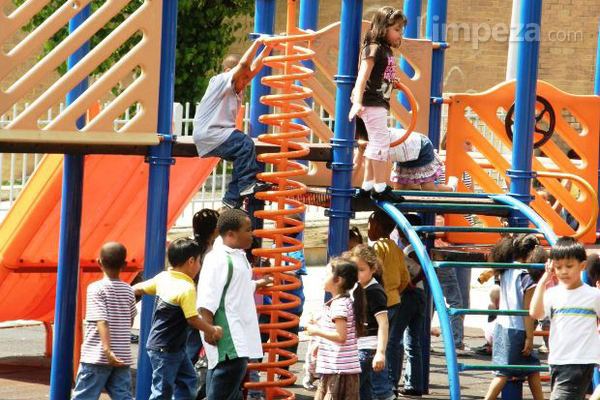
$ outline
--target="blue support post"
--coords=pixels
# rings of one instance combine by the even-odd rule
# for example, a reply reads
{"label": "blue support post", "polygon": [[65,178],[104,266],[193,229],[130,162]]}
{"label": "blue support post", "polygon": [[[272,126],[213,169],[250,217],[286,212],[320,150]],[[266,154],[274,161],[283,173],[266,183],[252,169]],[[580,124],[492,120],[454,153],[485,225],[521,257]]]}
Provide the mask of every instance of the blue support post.
{"label": "blue support post", "polygon": [[[420,34],[420,26],[422,2],[421,0],[405,0],[403,8],[403,12],[407,18],[408,22],[405,28],[403,37],[418,39]],[[412,77],[414,74],[414,70],[408,62],[401,56],[400,67],[407,75]],[[402,103],[404,107],[410,110],[410,106],[408,100],[403,92],[398,92],[398,100]]]}
{"label": "blue support post", "polygon": [[357,78],[361,31],[363,0],[343,0],[341,8],[341,25],[339,39],[338,72],[334,79],[337,87],[336,92],[335,123],[334,136],[331,141],[332,151],[332,185],[329,189],[331,196],[331,207],[329,211],[330,225],[328,240],[328,257],[336,256],[347,250],[348,242],[349,221],[352,216],[351,205],[351,198],[354,193],[352,182],[355,122],[349,122],[348,115],[351,107],[350,102],[350,95]]}
{"label": "blue support post", "polygon": [[598,37],[597,48],[596,59],[595,78],[594,93],[595,95],[600,96],[600,26],[599,24]]}
{"label": "blue support post", "polygon": [[[300,0],[299,29],[317,31],[318,27],[319,0]],[[305,67],[314,70],[315,66],[313,60],[306,60],[301,62]],[[305,99],[306,104],[310,107],[313,105],[313,98]],[[304,230],[297,236],[297,240],[304,241]],[[310,163],[306,160],[297,160],[298,163],[308,166]],[[305,125],[303,120],[299,119],[294,119],[295,124],[296,123]],[[302,221],[305,222],[305,214],[301,214]],[[296,84],[302,84],[298,80]]]}
{"label": "blue support post", "polygon": [[[535,118],[536,88],[537,83],[542,7],[542,0],[521,1],[519,25],[521,28],[517,35],[518,45],[518,52],[517,75],[515,95],[515,116],[512,161],[512,168],[506,172],[511,181],[510,188],[510,195],[521,201],[525,204],[529,204],[531,200],[531,180],[534,175],[532,171],[533,137]],[[518,212],[514,212],[511,216],[511,226],[517,226],[524,227],[528,226],[528,220]]]}
{"label": "blue support post", "polygon": [[[62,196],[56,295],[55,303],[54,334],[50,382],[50,400],[60,400],[70,398],[71,386],[73,375],[73,355],[79,272],[79,251],[82,205],[84,165],[83,155],[64,155]],[[81,10],[69,23],[69,33],[73,32],[90,16],[91,10],[89,5]],[[68,69],[72,69],[89,51],[89,42],[87,42],[68,58]],[[71,90],[67,96],[67,104],[73,103],[88,87],[87,77]],[[77,127],[82,128],[85,124],[85,117],[81,116],[77,121]]]}
{"label": "blue support post", "polygon": [[[304,30],[308,30],[317,31],[318,27],[318,22],[319,0],[301,0],[300,3],[299,24],[299,28]],[[301,63],[306,67],[314,70],[315,66],[313,60],[306,60]],[[312,98],[310,98],[305,100],[308,106],[312,106],[313,102]],[[295,122],[302,123],[302,120],[295,120]],[[303,162],[306,164],[308,162]]]}
{"label": "blue support post", "polygon": [[[596,96],[600,96],[600,25],[599,23],[597,48],[596,59],[595,78],[594,93]],[[600,232],[600,217],[597,220],[597,230],[596,228],[597,233]],[[598,187],[600,190],[600,165],[599,163],[598,180]],[[600,203],[600,192],[598,195],[598,200]],[[600,381],[600,376],[598,378]]]}
{"label": "blue support post", "polygon": [[[512,168],[506,172],[511,181],[509,194],[516,199],[528,205],[531,200],[531,179],[535,176],[532,171],[533,137],[535,118],[536,88],[537,84],[542,8],[542,0],[521,1],[519,22],[520,30],[517,35],[518,44],[517,73],[515,96],[515,116],[512,159]],[[522,399],[523,394],[522,381],[509,381],[502,392],[502,399]],[[510,221],[511,226],[528,227],[529,221],[520,212],[516,211],[511,214]]]}
{"label": "blue support post", "polygon": [[[427,17],[425,38],[433,42],[442,44],[439,47],[433,50],[432,61],[432,70],[430,95],[432,100],[430,105],[429,128],[428,135],[435,149],[439,149],[440,141],[442,104],[432,99],[442,98],[443,90],[444,62],[446,42],[447,0],[431,0],[427,2]],[[429,392],[430,364],[430,343],[431,339],[430,332],[431,321],[430,314],[426,314],[424,330],[422,337],[423,375],[423,391]],[[435,215],[430,213],[423,216],[423,223],[429,225],[435,225]],[[427,300],[427,308],[431,309],[433,305],[432,295],[430,290],[426,290]],[[426,244],[428,251],[433,245],[433,240],[427,240]]]}
{"label": "blue support post", "polygon": [[432,100],[442,98],[443,90],[444,62],[444,52],[446,45],[447,0],[428,0],[426,31],[426,38],[433,42],[442,44],[439,48],[433,50],[432,63],[431,92],[432,103],[430,105],[429,130],[428,135],[433,145],[434,149],[438,149],[440,144],[440,134],[442,103]]}
{"label": "blue support post", "polygon": [[[268,126],[259,122],[259,116],[269,113],[269,107],[260,102],[261,96],[270,94],[270,88],[261,83],[262,77],[271,75],[271,67],[263,67],[259,73],[253,78],[251,86],[251,97],[249,114],[250,118],[248,135],[255,138],[268,131]],[[254,33],[270,34],[274,33],[276,2],[275,0],[255,0],[255,10]],[[250,214],[253,229],[263,229],[263,220],[254,218],[255,211],[264,209],[264,202],[251,197],[247,208],[249,216]]]}
{"label": "blue support post", "polygon": [[[172,145],[172,128],[174,95],[175,57],[178,0],[163,1],[161,43],[161,56],[157,132],[164,137],[159,145],[151,147],[147,161],[149,165],[149,176],[144,261],[144,280],[149,279],[153,277],[164,269],[168,202],[170,167],[174,161],[171,155]],[[140,329],[140,333],[136,387],[136,399],[146,399],[150,397],[152,370],[146,350],[146,341],[150,330],[154,304],[154,297],[148,296],[143,296]]]}
{"label": "blue support post", "polygon": [[[251,90],[249,134],[254,137],[267,132],[267,125],[260,123],[258,119],[260,116],[269,112],[269,107],[259,102],[261,97],[270,93],[270,89],[261,83],[262,77],[267,76],[271,74],[271,68],[265,67],[252,79]],[[270,34],[274,33],[276,3],[275,0],[255,0],[255,10],[254,33]]]}

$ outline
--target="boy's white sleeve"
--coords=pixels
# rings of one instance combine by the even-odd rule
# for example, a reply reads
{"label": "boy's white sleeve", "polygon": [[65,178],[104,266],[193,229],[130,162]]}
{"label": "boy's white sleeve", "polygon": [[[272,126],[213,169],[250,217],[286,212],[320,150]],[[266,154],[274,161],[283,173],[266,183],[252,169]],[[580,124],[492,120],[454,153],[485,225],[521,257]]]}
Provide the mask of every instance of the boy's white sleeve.
{"label": "boy's white sleeve", "polygon": [[208,310],[214,314],[219,306],[224,287],[227,279],[227,259],[222,259],[223,253],[216,253],[211,251],[205,257],[199,277],[197,299],[197,309],[204,308]]}
{"label": "boy's white sleeve", "polygon": [[596,294],[594,304],[594,308],[596,312],[597,317],[600,318],[600,289],[596,289]]}

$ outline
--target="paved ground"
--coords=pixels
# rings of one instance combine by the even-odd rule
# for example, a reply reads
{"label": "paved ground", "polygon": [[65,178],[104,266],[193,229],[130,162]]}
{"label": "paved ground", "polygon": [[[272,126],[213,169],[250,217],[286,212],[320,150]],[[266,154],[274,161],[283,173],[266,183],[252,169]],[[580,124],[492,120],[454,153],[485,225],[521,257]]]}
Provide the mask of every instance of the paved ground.
{"label": "paved ground", "polygon": [[[0,329],[0,400],[35,400],[48,398],[49,384],[49,360],[44,358],[44,329],[40,326],[28,326],[24,327]],[[432,345],[433,351],[431,363],[430,393],[424,399],[448,399],[446,364],[441,341],[437,338],[433,338]],[[462,399],[479,399],[483,397],[490,380],[490,372],[469,372],[461,375]],[[305,282],[307,298],[306,311],[318,310],[323,295],[322,287],[324,267],[312,267]],[[481,327],[483,323],[483,318],[469,316],[466,321],[467,329],[466,343],[470,346],[477,346],[483,343]],[[472,308],[483,308],[487,303],[487,289],[473,282],[471,293]],[[293,369],[300,378],[306,344],[305,338],[301,336],[302,341],[299,352],[300,361]],[[302,400],[311,399],[313,394],[296,385],[292,389],[296,394],[296,398]],[[484,363],[489,362],[489,358],[478,356],[463,361]],[[137,354],[137,345],[132,347]],[[530,398],[527,389],[525,398]],[[101,399],[109,399],[105,394]],[[544,388],[548,390],[547,383]]]}

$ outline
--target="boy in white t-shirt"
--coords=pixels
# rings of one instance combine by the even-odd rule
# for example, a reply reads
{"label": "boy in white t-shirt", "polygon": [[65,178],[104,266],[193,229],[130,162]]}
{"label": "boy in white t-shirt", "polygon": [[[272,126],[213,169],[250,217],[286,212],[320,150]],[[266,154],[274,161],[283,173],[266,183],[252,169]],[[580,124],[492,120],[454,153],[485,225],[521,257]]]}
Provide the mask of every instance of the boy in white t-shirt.
{"label": "boy in white t-shirt", "polygon": [[[585,393],[590,384],[596,363],[600,363],[600,338],[597,332],[597,319],[600,315],[600,291],[596,288],[584,284],[581,279],[581,274],[586,265],[586,252],[582,244],[569,237],[561,237],[551,249],[550,260],[546,265],[546,270],[536,287],[530,307],[530,317],[540,320],[547,316],[551,318],[551,327],[549,339],[549,355],[548,362],[551,368],[551,383],[552,389],[551,400],[585,400]],[[560,284],[546,290],[546,285],[555,275]]]}

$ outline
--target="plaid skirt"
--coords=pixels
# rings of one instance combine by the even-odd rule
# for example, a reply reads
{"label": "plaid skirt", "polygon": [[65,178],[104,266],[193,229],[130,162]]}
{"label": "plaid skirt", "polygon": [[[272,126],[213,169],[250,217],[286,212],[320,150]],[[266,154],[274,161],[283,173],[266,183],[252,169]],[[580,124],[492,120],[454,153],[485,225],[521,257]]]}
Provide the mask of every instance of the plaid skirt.
{"label": "plaid skirt", "polygon": [[317,400],[359,400],[359,389],[360,385],[359,374],[324,374],[321,377],[314,399]]}

